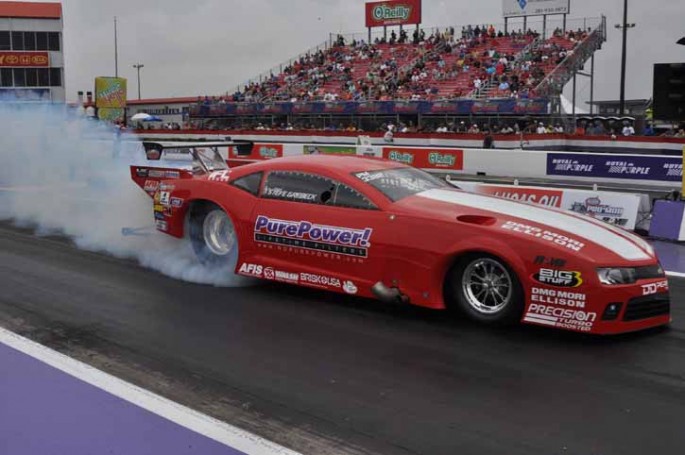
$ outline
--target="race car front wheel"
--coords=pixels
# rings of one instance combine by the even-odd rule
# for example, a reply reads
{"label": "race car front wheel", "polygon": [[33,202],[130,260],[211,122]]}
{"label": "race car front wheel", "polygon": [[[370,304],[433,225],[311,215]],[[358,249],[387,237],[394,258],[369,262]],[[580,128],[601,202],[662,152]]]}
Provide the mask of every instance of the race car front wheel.
{"label": "race car front wheel", "polygon": [[234,265],[235,260],[237,260],[238,242],[234,225],[229,215],[217,205],[210,203],[194,204],[190,210],[189,231],[191,243],[196,256],[203,264],[213,266]]}
{"label": "race car front wheel", "polygon": [[510,267],[500,259],[494,256],[485,254],[474,254],[461,259],[452,270],[449,277],[448,296],[451,303],[470,318],[480,322],[497,325],[501,325],[515,322],[520,319],[524,304],[522,287],[516,275]]}

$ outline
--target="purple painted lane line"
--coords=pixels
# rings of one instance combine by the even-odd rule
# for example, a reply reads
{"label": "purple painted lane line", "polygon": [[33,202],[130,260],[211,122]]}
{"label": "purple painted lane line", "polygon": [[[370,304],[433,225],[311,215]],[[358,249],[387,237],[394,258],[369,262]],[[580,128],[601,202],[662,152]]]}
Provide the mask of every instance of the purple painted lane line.
{"label": "purple painted lane line", "polygon": [[672,272],[685,273],[685,245],[680,243],[661,241],[652,241],[651,243],[653,246],[661,263],[665,270]]}
{"label": "purple painted lane line", "polygon": [[238,455],[243,453],[201,435],[84,382],[0,343],[0,454],[24,455],[53,454],[174,455]]}

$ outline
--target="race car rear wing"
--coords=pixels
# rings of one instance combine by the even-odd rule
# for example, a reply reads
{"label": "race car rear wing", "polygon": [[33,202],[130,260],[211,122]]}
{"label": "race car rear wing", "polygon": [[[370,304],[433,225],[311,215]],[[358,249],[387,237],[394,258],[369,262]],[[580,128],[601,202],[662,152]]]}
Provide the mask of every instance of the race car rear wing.
{"label": "race car rear wing", "polygon": [[[236,140],[228,140],[213,142],[142,142],[147,161],[155,166],[145,165],[134,165],[130,168],[132,180],[149,195],[153,196],[162,181],[167,180],[191,178],[198,175],[202,175],[215,171],[228,169],[227,159],[233,156],[249,156],[252,152],[253,145],[252,141]],[[221,155],[223,150],[227,156]]]}

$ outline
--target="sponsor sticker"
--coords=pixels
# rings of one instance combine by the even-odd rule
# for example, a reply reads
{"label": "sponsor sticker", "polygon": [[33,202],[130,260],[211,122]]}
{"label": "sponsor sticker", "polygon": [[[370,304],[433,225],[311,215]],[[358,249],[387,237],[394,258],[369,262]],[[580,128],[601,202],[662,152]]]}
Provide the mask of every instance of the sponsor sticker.
{"label": "sponsor sticker", "polygon": [[300,273],[300,278],[301,282],[311,285],[328,288],[341,288],[341,283],[338,278],[308,273]]}
{"label": "sponsor sticker", "polygon": [[647,284],[641,286],[644,297],[645,296],[656,294],[662,292],[668,292],[669,288],[668,281],[664,280],[656,283]]}
{"label": "sponsor sticker", "polygon": [[581,272],[541,268],[533,277],[537,282],[558,287],[578,287],[582,285],[583,281],[581,277]]}
{"label": "sponsor sticker", "polygon": [[593,325],[597,319],[597,313],[573,309],[562,308],[536,303],[529,306],[528,311],[524,317],[524,321],[550,326],[585,332],[592,330]]}
{"label": "sponsor sticker", "polygon": [[543,256],[545,255],[539,255],[535,257],[533,262],[537,265],[551,267],[564,267],[567,261],[565,259]]}
{"label": "sponsor sticker", "polygon": [[144,191],[151,193],[156,191],[159,187],[159,181],[153,180],[146,180],[144,186]]}
{"label": "sponsor sticker", "polygon": [[348,294],[355,295],[358,291],[358,289],[356,285],[351,281],[345,281],[343,285],[343,290]]}
{"label": "sponsor sticker", "polygon": [[136,168],[136,173],[137,177],[144,178],[148,177],[148,169],[146,168]]}
{"label": "sponsor sticker", "polygon": [[223,170],[221,171],[214,171],[209,174],[208,179],[209,181],[224,182],[228,182],[230,179],[230,170]]}
{"label": "sponsor sticker", "polygon": [[571,308],[585,308],[586,302],[586,294],[574,292],[535,287],[531,289],[531,302]]}
{"label": "sponsor sticker", "polygon": [[299,277],[297,273],[281,271],[282,270],[276,270],[271,267],[267,267],[263,269],[264,278],[270,280],[295,284],[299,284]]}
{"label": "sponsor sticker", "polygon": [[247,263],[243,263],[239,269],[239,273],[245,275],[261,278],[263,274],[264,269],[262,265]]}
{"label": "sponsor sticker", "polygon": [[313,202],[317,200],[318,196],[317,194],[304,192],[291,191],[278,187],[272,187],[266,186],[264,190],[264,196],[272,198],[290,200],[304,202]]}
{"label": "sponsor sticker", "polygon": [[157,219],[155,222],[156,229],[160,230],[165,232],[168,231],[168,223],[165,221]]}
{"label": "sponsor sticker", "polygon": [[584,248],[585,244],[576,240],[554,232],[532,226],[510,221],[501,226],[504,229],[520,233],[544,240],[576,252],[580,251]]}
{"label": "sponsor sticker", "polygon": [[259,243],[266,243],[293,247],[364,258],[368,257],[368,250],[371,245],[370,241],[373,230],[372,228],[355,229],[345,227],[321,225],[312,223],[306,220],[300,221],[273,219],[259,214],[256,220],[254,230],[255,241]]}
{"label": "sponsor sticker", "polygon": [[166,191],[160,191],[160,197],[159,201],[161,205],[166,206],[170,205],[170,192]]}
{"label": "sponsor sticker", "polygon": [[175,197],[172,197],[171,200],[171,206],[175,208],[178,208],[182,206],[184,201],[184,199]]}

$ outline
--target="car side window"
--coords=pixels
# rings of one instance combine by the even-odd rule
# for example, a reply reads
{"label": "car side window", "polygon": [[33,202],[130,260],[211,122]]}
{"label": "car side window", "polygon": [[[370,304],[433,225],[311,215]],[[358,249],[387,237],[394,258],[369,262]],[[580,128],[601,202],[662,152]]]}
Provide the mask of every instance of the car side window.
{"label": "car side window", "polygon": [[337,187],[334,195],[333,206],[370,210],[376,210],[377,208],[371,201],[358,191],[346,185],[339,183]]}
{"label": "car side window", "polygon": [[241,177],[235,180],[230,184],[249,193],[255,196],[259,195],[259,191],[263,173],[262,172],[258,172]]}
{"label": "car side window", "polygon": [[360,193],[352,188],[331,179],[315,174],[292,171],[273,171],[268,174],[262,193],[262,198],[304,203],[362,209],[376,209],[375,205]]}
{"label": "car side window", "polygon": [[261,198],[313,204],[326,204],[330,202],[333,196],[336,185],[332,180],[318,175],[293,171],[273,171],[268,174]]}

